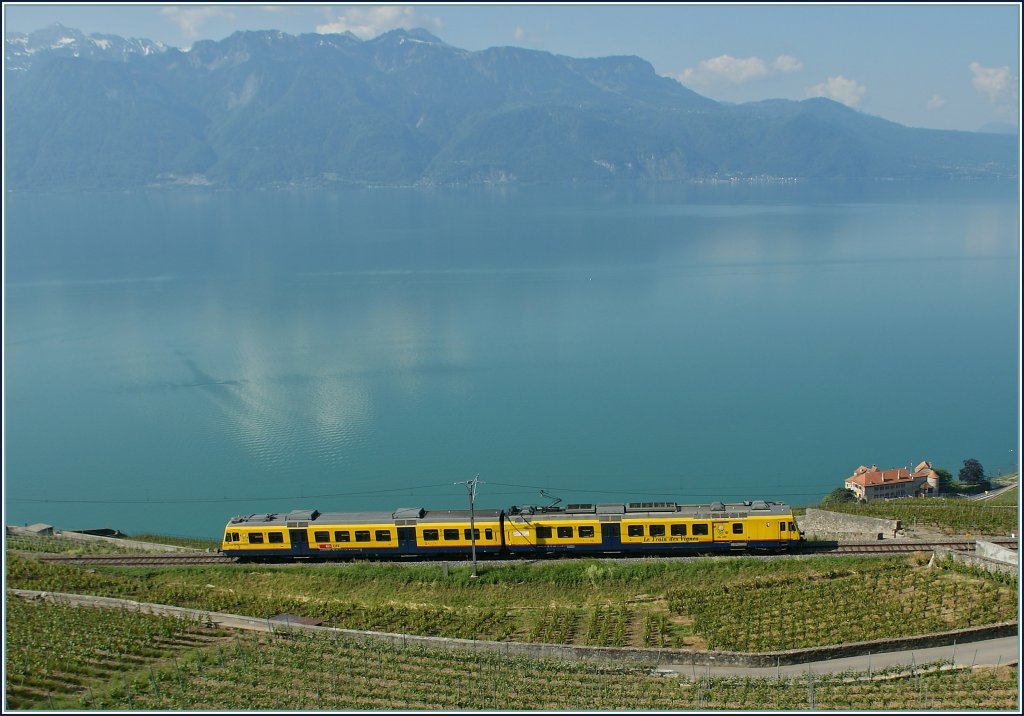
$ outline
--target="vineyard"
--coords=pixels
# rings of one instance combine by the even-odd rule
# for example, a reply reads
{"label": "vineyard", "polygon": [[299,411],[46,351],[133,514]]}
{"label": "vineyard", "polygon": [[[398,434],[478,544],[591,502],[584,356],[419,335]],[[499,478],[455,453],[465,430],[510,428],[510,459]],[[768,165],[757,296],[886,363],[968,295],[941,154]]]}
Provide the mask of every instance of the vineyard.
{"label": "vineyard", "polygon": [[781,562],[719,557],[684,563],[657,562],[628,565],[597,561],[566,564],[484,568],[475,582],[463,568],[452,569],[446,580],[437,566],[399,567],[385,565],[300,567],[207,567],[118,570],[46,563],[8,554],[7,575],[9,587],[107,596],[264,618],[283,613],[316,618],[333,627],[472,639],[622,647],[703,648],[748,651],[769,651],[920,634],[1015,620],[1017,615],[1017,583],[1013,579],[943,561],[929,567],[922,558],[817,558]]}
{"label": "vineyard", "polygon": [[904,528],[925,527],[950,535],[963,535],[969,533],[977,535],[1008,535],[1018,530],[1018,511],[1015,504],[1002,504],[962,499],[908,499],[863,503],[829,504],[828,509],[832,511],[865,516],[899,520]]}
{"label": "vineyard", "polygon": [[991,506],[1006,506],[1010,505],[1015,506],[1019,504],[1019,487],[1015,487],[999,495],[985,501],[985,504]]}
{"label": "vineyard", "polygon": [[[9,647],[7,696],[11,707],[77,710],[518,710],[672,710],[738,709],[771,710],[911,710],[1016,709],[1017,677],[1015,669],[930,669],[926,666],[891,668],[891,674],[808,674],[798,677],[772,678],[660,676],[647,669],[460,650],[441,650],[320,635],[292,634],[263,635],[214,633],[186,623],[150,616],[13,601],[8,616]],[[45,653],[62,655],[59,659],[32,656]]]}
{"label": "vineyard", "polygon": [[871,570],[833,570],[809,580],[798,582],[783,578],[764,578],[710,587],[687,587],[670,594],[669,612],[692,618],[694,631],[705,639],[709,649],[757,652],[903,637],[1017,620],[1017,583],[976,569],[972,579],[960,578],[967,570],[957,569],[952,561],[943,563],[944,569],[907,569],[906,565],[894,561]]}
{"label": "vineyard", "polygon": [[222,637],[224,633],[174,618],[48,604],[43,606],[14,599],[7,601],[6,648],[6,686],[7,704],[15,709],[45,706],[53,707],[54,701],[69,695],[87,693],[106,684],[117,675],[160,663],[168,657],[201,647]]}

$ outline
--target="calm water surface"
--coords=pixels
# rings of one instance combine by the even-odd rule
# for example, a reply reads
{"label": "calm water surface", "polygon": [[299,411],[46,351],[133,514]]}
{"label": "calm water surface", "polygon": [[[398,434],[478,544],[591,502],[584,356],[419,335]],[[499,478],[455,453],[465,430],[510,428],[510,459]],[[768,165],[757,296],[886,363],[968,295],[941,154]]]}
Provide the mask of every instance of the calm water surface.
{"label": "calm water surface", "polygon": [[310,192],[7,197],[5,235],[5,505],[7,522],[215,537],[232,514],[306,507],[331,510],[466,506],[465,480],[480,474],[479,507],[547,503],[542,487],[565,501],[768,499],[814,504],[862,463],[894,468],[927,459],[956,473],[964,458],[977,457],[991,474],[1015,464],[1018,437],[1019,211],[1015,186],[946,185],[935,187],[664,187],[653,189],[366,190]]}

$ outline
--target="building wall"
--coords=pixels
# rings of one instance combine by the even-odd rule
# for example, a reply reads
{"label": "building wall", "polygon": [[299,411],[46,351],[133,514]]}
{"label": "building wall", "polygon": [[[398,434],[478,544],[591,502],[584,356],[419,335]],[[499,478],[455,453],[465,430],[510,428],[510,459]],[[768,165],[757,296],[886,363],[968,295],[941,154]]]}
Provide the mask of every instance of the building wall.
{"label": "building wall", "polygon": [[888,499],[906,497],[913,497],[927,480],[924,476],[911,481],[897,482],[892,481],[875,485],[868,485],[864,487],[852,482],[846,481],[845,486],[849,489],[853,490],[858,497],[867,500]]}

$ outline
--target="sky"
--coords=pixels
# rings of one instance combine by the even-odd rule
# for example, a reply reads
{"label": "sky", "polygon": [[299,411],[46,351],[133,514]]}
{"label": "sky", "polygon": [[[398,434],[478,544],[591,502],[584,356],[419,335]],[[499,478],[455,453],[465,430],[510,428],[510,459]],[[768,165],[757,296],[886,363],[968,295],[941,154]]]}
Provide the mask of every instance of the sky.
{"label": "sky", "polygon": [[742,102],[779,98],[798,100],[824,95],[861,111],[910,126],[974,131],[995,123],[1019,126],[1021,6],[1016,3],[851,4],[598,4],[288,4],[70,4],[13,2],[4,4],[4,32],[30,32],[57,23],[86,32],[156,40],[184,49],[199,40],[221,40],[237,30],[279,30],[291,34],[350,31],[365,40],[392,29],[423,27],[449,44],[469,50],[511,45],[576,57],[634,55],[649,61],[659,75],[675,78],[692,89],[717,101]]}

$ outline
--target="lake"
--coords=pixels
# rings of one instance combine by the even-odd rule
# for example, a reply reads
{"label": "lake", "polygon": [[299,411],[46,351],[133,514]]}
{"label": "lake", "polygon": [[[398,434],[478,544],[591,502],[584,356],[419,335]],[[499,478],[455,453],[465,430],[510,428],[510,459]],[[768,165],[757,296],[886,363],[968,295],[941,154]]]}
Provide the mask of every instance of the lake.
{"label": "lake", "polygon": [[965,458],[977,458],[991,475],[1015,466],[1018,446],[1020,214],[1016,184],[727,185],[632,187],[498,187],[448,190],[368,189],[234,193],[171,192],[76,196],[8,194],[5,210],[5,521],[217,538],[231,515],[314,507],[321,511],[469,507],[464,481],[480,475],[477,507],[598,501],[776,499],[814,505],[862,464],[896,468],[927,460],[956,474]]}

